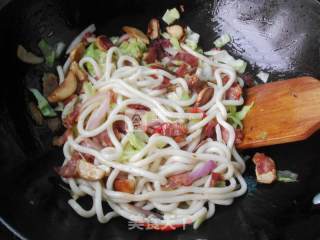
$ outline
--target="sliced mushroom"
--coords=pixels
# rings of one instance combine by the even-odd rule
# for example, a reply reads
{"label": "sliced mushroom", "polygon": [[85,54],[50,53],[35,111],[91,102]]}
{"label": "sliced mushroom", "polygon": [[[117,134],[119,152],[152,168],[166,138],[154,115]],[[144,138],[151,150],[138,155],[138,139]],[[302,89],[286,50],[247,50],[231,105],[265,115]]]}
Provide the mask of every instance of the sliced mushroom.
{"label": "sliced mushroom", "polygon": [[61,129],[62,125],[61,120],[59,117],[54,117],[56,118],[48,118],[46,121],[49,128],[52,132],[56,132]]}
{"label": "sliced mushroom", "polygon": [[58,79],[56,75],[52,73],[45,73],[42,78],[43,95],[46,97],[48,97],[58,86]]}
{"label": "sliced mushroom", "polygon": [[62,101],[69,97],[70,96],[76,91],[77,87],[77,80],[76,76],[73,71],[69,71],[66,78],[63,83],[50,94],[48,98],[48,101],[52,103]]}
{"label": "sliced mushroom", "polygon": [[195,105],[197,107],[203,106],[204,105],[209,102],[212,97],[213,97],[214,93],[214,88],[210,87],[204,87],[206,88],[202,89],[198,95]]}
{"label": "sliced mushroom", "polygon": [[81,42],[71,51],[70,56],[71,57],[69,57],[72,63],[74,61],[79,62],[80,58],[81,59],[85,52],[85,43]]}
{"label": "sliced mushroom", "polygon": [[102,51],[106,51],[110,48],[111,48],[113,44],[112,43],[105,35],[101,35],[97,37],[95,42],[97,47]]}
{"label": "sliced mushroom", "polygon": [[101,179],[106,176],[106,171],[103,170],[88,162],[84,160],[79,160],[78,163],[77,170],[80,178],[90,181],[96,181]]}
{"label": "sliced mushroom", "polygon": [[77,62],[73,61],[75,62],[72,62],[70,69],[76,76],[80,82],[83,82],[88,80],[88,76],[87,73],[80,68]]}
{"label": "sliced mushroom", "polygon": [[149,38],[153,40],[158,38],[160,34],[159,35],[160,27],[158,19],[154,18],[152,18],[149,23],[148,25],[147,34]]}
{"label": "sliced mushroom", "polygon": [[35,103],[31,102],[28,103],[29,110],[31,114],[32,119],[36,122],[37,125],[42,125],[44,123],[44,119],[40,111],[37,107]]}
{"label": "sliced mushroom", "polygon": [[143,43],[148,44],[149,44],[149,40],[148,38],[143,32],[136,28],[127,26],[125,26],[122,28],[124,32],[125,32],[131,37],[137,38],[138,39],[142,41]]}
{"label": "sliced mushroom", "polygon": [[166,30],[170,35],[171,36],[179,40],[184,36],[184,29],[179,25],[174,25],[166,27]]}

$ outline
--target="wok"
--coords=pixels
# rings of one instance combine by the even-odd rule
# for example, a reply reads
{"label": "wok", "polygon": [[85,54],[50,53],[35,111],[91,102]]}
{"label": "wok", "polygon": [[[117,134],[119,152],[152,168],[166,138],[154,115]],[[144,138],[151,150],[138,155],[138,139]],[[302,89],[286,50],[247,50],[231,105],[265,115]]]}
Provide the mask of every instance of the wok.
{"label": "wok", "polygon": [[[107,224],[99,224],[96,218],[84,219],[78,216],[67,204],[69,194],[62,188],[60,180],[52,168],[61,164],[63,160],[62,149],[51,147],[51,142],[53,135],[47,127],[40,127],[34,124],[27,110],[28,87],[41,88],[40,82],[43,71],[55,71],[41,66],[29,66],[16,59],[16,48],[19,43],[34,52],[40,54],[37,43],[43,37],[53,44],[61,40],[68,44],[84,27],[95,22],[99,33],[104,33],[110,36],[120,34],[120,30],[123,25],[131,25],[145,30],[148,20],[152,17],[161,17],[166,9],[183,3],[185,10],[181,20],[201,35],[201,45],[206,49],[212,46],[212,41],[221,33],[229,33],[235,40],[226,48],[235,56],[244,58],[251,64],[250,70],[253,75],[260,70],[269,71],[271,80],[302,75],[320,76],[319,40],[320,36],[320,4],[314,0],[195,0],[183,1],[173,0],[151,1],[144,0],[116,1],[38,0],[1,1],[0,21],[1,83],[0,106],[0,157],[1,161],[0,174],[1,183],[0,200],[0,214],[2,239],[110,239],[181,239],[185,240],[196,239],[320,239],[320,211],[312,205],[311,199],[320,189],[320,137],[319,133],[302,142],[259,149],[272,157],[276,162],[278,169],[288,169],[299,174],[299,181],[295,183],[276,183],[272,185],[259,185],[227,207],[218,206],[214,217],[207,221],[196,231],[189,227],[171,232],[144,231],[136,228],[131,230],[126,219],[118,218]],[[250,180],[254,175],[253,165],[248,161],[246,175]],[[249,155],[258,150],[244,152]]]}

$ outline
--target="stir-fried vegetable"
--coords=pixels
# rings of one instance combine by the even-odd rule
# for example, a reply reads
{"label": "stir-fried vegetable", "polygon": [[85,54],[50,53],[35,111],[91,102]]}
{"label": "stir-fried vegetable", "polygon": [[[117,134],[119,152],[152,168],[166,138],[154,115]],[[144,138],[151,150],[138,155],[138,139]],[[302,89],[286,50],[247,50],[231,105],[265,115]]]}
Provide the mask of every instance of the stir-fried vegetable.
{"label": "stir-fried vegetable", "polygon": [[124,148],[123,152],[119,160],[121,162],[126,162],[133,156],[139,152],[143,149],[148,141],[148,137],[149,138],[143,131],[134,131],[130,133],[128,139],[129,141]]}
{"label": "stir-fried vegetable", "polygon": [[55,51],[48,43],[48,42],[43,39],[38,43],[38,46],[40,49],[44,57],[45,57],[46,63],[49,67],[52,67],[54,63],[55,59]]}
{"label": "stir-fried vegetable", "polygon": [[[100,50],[95,44],[96,43],[91,43],[87,49],[86,50],[84,56],[92,57],[98,64],[103,65],[105,60],[106,54],[106,53]],[[95,73],[94,68],[91,63],[86,63],[85,66],[87,68],[88,72],[91,76],[95,76]]]}
{"label": "stir-fried vegetable", "polygon": [[56,113],[49,104],[48,102],[37,89],[31,88],[29,89],[36,99],[38,104],[38,108],[41,112],[43,116],[48,117],[53,117],[58,115]]}
{"label": "stir-fried vegetable", "polygon": [[162,18],[163,21],[169,25],[173,23],[176,20],[180,18],[180,14],[178,10],[175,8],[171,9],[168,9],[165,13]]}
{"label": "stir-fried vegetable", "polygon": [[139,39],[133,38],[131,38],[127,41],[122,42],[120,46],[119,47],[120,50],[123,54],[131,56],[137,59],[141,58],[143,54],[147,49],[145,44],[141,41]]}
{"label": "stir-fried vegetable", "polygon": [[230,106],[229,109],[228,115],[228,119],[235,129],[236,128],[239,126],[241,128],[243,128],[243,125],[241,121],[242,121],[251,109],[253,107],[254,103],[253,101],[250,105],[243,106],[243,108],[238,112],[236,111],[236,107],[234,106]]}
{"label": "stir-fried vegetable", "polygon": [[299,175],[295,173],[288,170],[278,170],[277,173],[277,181],[288,183],[291,182],[297,182],[298,176]]}
{"label": "stir-fried vegetable", "polygon": [[231,41],[231,39],[230,35],[226,34],[223,34],[223,35],[219,37],[219,38],[214,41],[214,45],[218,48],[221,48]]}

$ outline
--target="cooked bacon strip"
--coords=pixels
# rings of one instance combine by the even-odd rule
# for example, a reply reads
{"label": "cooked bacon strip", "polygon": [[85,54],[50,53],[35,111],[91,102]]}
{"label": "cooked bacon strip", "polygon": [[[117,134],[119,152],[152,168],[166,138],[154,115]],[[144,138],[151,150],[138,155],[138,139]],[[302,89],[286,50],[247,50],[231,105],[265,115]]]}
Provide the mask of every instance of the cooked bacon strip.
{"label": "cooked bacon strip", "polygon": [[211,120],[208,124],[206,124],[202,132],[201,136],[201,140],[203,140],[209,138],[215,139],[216,137],[216,133],[215,128],[217,124],[217,120],[215,119]]}
{"label": "cooked bacon strip", "polygon": [[262,183],[269,184],[276,180],[276,167],[274,161],[269,157],[262,153],[256,153],[252,159],[252,160],[256,166],[255,169],[257,180],[258,182]]}
{"label": "cooked bacon strip", "polygon": [[192,75],[187,81],[188,86],[191,91],[194,91],[198,93],[204,88],[206,84],[205,82],[200,80],[198,76],[194,75]]}
{"label": "cooked bacon strip", "polygon": [[193,183],[190,180],[190,179],[189,175],[191,171],[187,171],[189,172],[186,172],[170,176],[169,178],[168,176],[168,182],[165,188],[174,189],[175,189],[181,186],[189,186]]}
{"label": "cooked bacon strip", "polygon": [[170,137],[174,137],[185,136],[188,132],[188,131],[185,125],[180,123],[163,123],[159,126],[155,128],[155,133],[158,133],[162,135]]}
{"label": "cooked bacon strip", "polygon": [[63,123],[64,127],[68,128],[72,128],[77,121],[80,113],[81,106],[80,104],[76,104],[73,111],[67,115],[67,116],[64,120],[63,118]]}
{"label": "cooked bacon strip", "polygon": [[148,64],[153,63],[157,60],[160,60],[166,56],[167,56],[167,53],[163,50],[166,48],[168,48],[172,46],[169,40],[167,39],[158,39],[154,41],[153,42],[148,49],[148,52],[145,54],[144,59]]}
{"label": "cooked bacon strip", "polygon": [[214,171],[211,175],[211,186],[214,187],[219,183],[219,182],[224,180],[221,174],[219,173],[214,173]]}
{"label": "cooked bacon strip", "polygon": [[226,99],[229,100],[239,100],[242,94],[242,90],[241,86],[237,83],[234,83],[226,92]]}
{"label": "cooked bacon strip", "polygon": [[182,52],[178,52],[174,57],[175,60],[183,61],[184,62],[191,66],[191,67],[196,68],[198,67],[198,58],[186,52],[180,51]]}
{"label": "cooked bacon strip", "polygon": [[142,110],[149,111],[151,110],[147,107],[143,105],[139,104],[130,104],[128,105],[127,106],[127,107],[133,109],[138,110]]}

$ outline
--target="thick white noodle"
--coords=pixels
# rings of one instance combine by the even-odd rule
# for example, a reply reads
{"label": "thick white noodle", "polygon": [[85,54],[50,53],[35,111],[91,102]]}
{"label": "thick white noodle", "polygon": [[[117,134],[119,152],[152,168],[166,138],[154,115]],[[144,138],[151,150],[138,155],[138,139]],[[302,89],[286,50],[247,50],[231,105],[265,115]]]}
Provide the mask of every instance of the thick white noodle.
{"label": "thick white noodle", "polygon": [[[70,185],[73,197],[68,203],[80,215],[87,218],[96,215],[100,223],[105,223],[117,216],[121,216],[136,222],[160,224],[179,224],[194,223],[194,229],[200,225],[197,219],[213,217],[215,210],[215,205],[230,205],[234,199],[245,193],[247,187],[242,175],[245,169],[245,163],[234,147],[235,135],[235,129],[226,121],[227,117],[226,106],[238,106],[243,104],[243,98],[236,100],[224,100],[225,93],[236,80],[243,84],[242,79],[238,78],[234,70],[224,64],[215,64],[207,57],[194,51],[183,44],[183,49],[211,67],[215,81],[208,84],[215,89],[214,97],[200,109],[207,114],[197,113],[190,113],[185,110],[194,104],[198,95],[189,91],[186,79],[179,78],[161,69],[152,69],[141,65],[131,57],[122,55],[115,46],[108,50],[105,64],[102,69],[93,58],[85,57],[80,60],[79,64],[82,68],[86,62],[92,64],[96,76],[89,76],[89,80],[93,83],[98,92],[95,96],[87,98],[81,104],[81,110],[77,125],[78,137],[74,139],[70,137],[64,146],[63,151],[65,158],[64,165],[71,159],[72,151],[77,151],[81,154],[88,154],[94,156],[94,164],[105,171],[108,175],[106,182],[92,182],[79,179],[62,179]],[[185,142],[177,144],[173,138],[155,134],[151,136],[143,149],[134,155],[125,163],[117,161],[121,155],[128,141],[129,133],[134,130],[134,124],[130,116],[136,110],[127,110],[125,116],[123,113],[130,104],[140,104],[148,107],[162,122],[188,122],[188,133]],[[163,190],[162,186],[166,185],[170,176],[195,169],[208,160],[216,161],[217,166],[213,171],[222,175],[227,183],[225,187],[211,187],[211,174],[194,181],[191,186],[183,186],[173,190]],[[92,129],[86,129],[87,119],[94,114],[104,100],[107,92],[111,90],[117,94],[117,104],[113,107],[108,108],[106,120],[97,127]],[[108,147],[98,150],[80,144],[84,139],[94,137],[106,131],[114,147]],[[134,193],[117,192],[113,187],[120,172],[128,173],[130,179],[135,182],[135,189]],[[215,128],[217,140],[208,139],[199,147],[202,131],[206,124],[216,118],[218,123]],[[112,127],[114,122],[119,120],[125,121],[128,133],[123,135],[120,141],[116,136]],[[88,194],[93,200],[92,208],[85,210],[75,199]],[[165,89],[156,89],[165,77],[173,84],[177,85],[175,91],[167,94]],[[93,32],[96,28],[92,24],[80,34],[72,43],[68,49],[67,54],[83,36],[87,32]],[[151,211],[156,210],[162,214],[161,220],[155,215],[145,216],[143,211],[138,208]],[[106,201],[113,210],[108,213],[104,213],[102,207],[102,201]],[[226,144],[222,137],[222,127],[229,135]],[[224,75],[229,75],[229,81],[225,84],[221,81]],[[58,70],[60,82],[63,77],[63,72],[60,66]],[[190,95],[188,100],[181,99],[185,91]],[[64,66],[65,73],[69,64]]]}

